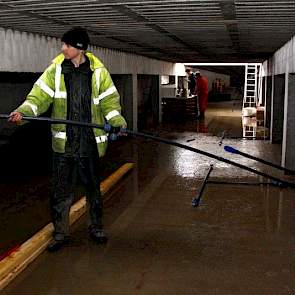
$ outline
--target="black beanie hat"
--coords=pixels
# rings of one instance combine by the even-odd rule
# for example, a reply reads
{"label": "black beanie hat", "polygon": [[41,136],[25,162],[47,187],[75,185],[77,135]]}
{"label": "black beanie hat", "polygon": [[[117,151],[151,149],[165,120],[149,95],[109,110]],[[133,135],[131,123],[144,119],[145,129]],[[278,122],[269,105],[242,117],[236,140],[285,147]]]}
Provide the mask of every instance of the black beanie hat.
{"label": "black beanie hat", "polygon": [[86,50],[90,41],[89,37],[85,29],[81,27],[75,27],[63,34],[61,41],[78,49],[85,50]]}

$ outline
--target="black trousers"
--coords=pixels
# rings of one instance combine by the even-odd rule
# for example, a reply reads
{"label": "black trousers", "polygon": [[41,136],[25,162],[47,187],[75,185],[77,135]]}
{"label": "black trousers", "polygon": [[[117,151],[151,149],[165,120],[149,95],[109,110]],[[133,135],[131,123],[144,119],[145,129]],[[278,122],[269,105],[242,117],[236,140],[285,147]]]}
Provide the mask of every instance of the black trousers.
{"label": "black trousers", "polygon": [[69,236],[69,213],[74,197],[74,189],[76,185],[80,183],[84,186],[85,190],[88,211],[89,213],[89,224],[92,228],[95,227],[102,230],[102,203],[99,178],[97,176],[97,164],[96,157],[71,157],[58,153],[53,153],[53,186],[54,192],[52,195],[50,205],[52,219],[54,226],[54,238],[57,240],[61,240]]}

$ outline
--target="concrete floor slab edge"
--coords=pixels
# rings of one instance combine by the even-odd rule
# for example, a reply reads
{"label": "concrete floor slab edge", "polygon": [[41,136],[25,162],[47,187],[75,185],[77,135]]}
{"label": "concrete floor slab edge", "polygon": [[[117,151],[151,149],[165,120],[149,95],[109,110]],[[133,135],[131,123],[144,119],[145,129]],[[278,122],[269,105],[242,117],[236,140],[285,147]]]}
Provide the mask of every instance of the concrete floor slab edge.
{"label": "concrete floor slab edge", "polygon": [[[51,222],[38,232],[31,238],[24,243],[15,251],[1,261],[0,262],[0,291],[3,289],[15,278],[32,262],[44,251],[52,239],[53,225]],[[106,179],[102,182],[100,187],[102,195],[105,195],[127,172],[133,168],[134,164],[132,163],[127,163],[123,165]],[[71,207],[70,216],[70,223],[71,225],[79,219],[85,213],[86,209],[86,199],[84,196]]]}

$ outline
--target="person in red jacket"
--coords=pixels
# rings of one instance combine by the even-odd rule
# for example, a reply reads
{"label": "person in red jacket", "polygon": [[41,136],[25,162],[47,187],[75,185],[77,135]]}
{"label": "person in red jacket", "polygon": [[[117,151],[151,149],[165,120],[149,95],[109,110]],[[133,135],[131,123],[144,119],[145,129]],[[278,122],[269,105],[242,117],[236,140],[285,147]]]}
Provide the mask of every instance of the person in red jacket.
{"label": "person in red jacket", "polygon": [[205,77],[201,75],[200,71],[196,71],[195,76],[196,74],[196,83],[195,92],[194,92],[198,97],[198,101],[200,114],[198,118],[203,119],[205,115],[205,112],[207,108],[208,102],[208,79]]}

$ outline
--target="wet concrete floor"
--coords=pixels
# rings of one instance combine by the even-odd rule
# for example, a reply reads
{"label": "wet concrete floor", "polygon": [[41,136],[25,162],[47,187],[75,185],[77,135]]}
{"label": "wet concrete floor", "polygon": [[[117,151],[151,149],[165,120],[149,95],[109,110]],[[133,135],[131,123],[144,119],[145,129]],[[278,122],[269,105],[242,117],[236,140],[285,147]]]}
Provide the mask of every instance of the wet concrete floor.
{"label": "wet concrete floor", "polygon": [[[235,185],[207,184],[200,207],[195,208],[191,207],[191,200],[197,193],[210,164],[215,165],[209,179],[213,180],[234,182],[241,181],[251,182],[266,181],[260,177],[222,162],[185,150],[148,140],[140,139],[127,140],[120,150],[126,159],[136,162],[136,168],[119,183],[111,193],[111,198],[105,205],[105,227],[110,239],[106,246],[97,246],[88,239],[86,228],[86,217],[82,219],[73,226],[70,246],[55,254],[44,253],[2,293],[6,295],[25,294],[43,295],[117,294],[295,294],[295,210],[295,189],[258,185]],[[205,122],[189,122],[179,125],[165,124],[153,132],[166,138],[221,156],[262,171],[281,177],[282,173],[266,166],[236,155],[226,154],[223,150],[224,144],[231,145],[243,151],[276,163],[280,161],[280,146],[271,144],[267,141],[235,139],[224,138],[223,145],[219,146],[220,134],[227,128],[235,138],[241,134],[239,112],[226,106],[221,107],[217,105],[208,111]]]}

